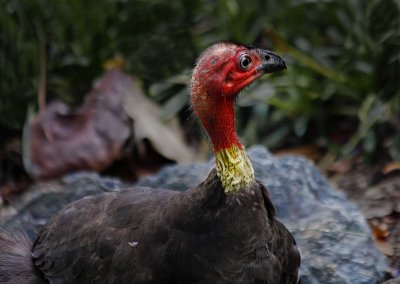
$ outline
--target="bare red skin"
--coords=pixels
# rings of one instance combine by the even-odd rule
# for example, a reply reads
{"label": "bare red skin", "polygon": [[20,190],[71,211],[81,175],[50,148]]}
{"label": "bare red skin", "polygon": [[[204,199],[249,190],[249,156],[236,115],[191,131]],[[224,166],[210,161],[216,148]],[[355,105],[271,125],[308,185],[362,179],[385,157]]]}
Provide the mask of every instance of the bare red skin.
{"label": "bare red skin", "polygon": [[[256,50],[228,43],[222,43],[213,46],[205,51],[201,56],[193,73],[191,89],[191,97],[193,110],[210,136],[215,152],[234,146],[244,149],[239,140],[235,128],[234,103],[238,93],[245,87],[264,73],[256,71],[261,63],[261,59]],[[245,53],[252,58],[252,66],[246,71],[241,70],[238,65],[238,59]]]}

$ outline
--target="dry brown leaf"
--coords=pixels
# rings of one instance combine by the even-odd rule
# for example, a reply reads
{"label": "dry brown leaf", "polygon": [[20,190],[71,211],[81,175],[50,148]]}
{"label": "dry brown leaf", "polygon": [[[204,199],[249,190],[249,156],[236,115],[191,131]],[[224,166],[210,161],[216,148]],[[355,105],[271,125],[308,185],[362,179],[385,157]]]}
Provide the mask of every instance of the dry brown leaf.
{"label": "dry brown leaf", "polygon": [[377,239],[383,240],[387,238],[390,234],[388,225],[385,223],[380,221],[380,220],[375,219],[370,221],[370,225],[372,229],[373,236]]}
{"label": "dry brown leaf", "polygon": [[[167,122],[160,121],[161,109],[144,95],[137,82],[129,76],[118,70],[110,70],[94,84],[94,89],[86,98],[82,107],[75,112],[71,112],[66,105],[60,102],[55,102],[49,105],[46,111],[36,116],[29,125],[24,145],[28,145],[25,149],[26,168],[35,178],[50,178],[62,175],[68,172],[86,169],[89,170],[102,171],[121,158],[127,159],[130,166],[130,173],[153,171],[162,165],[176,161],[180,163],[187,163],[194,160],[194,155],[183,139],[183,132],[176,119],[172,119]],[[135,153],[125,153],[122,149],[130,137],[134,144],[130,151]],[[111,62],[114,69],[115,62]],[[147,147],[140,147],[146,143]]]}
{"label": "dry brown leaf", "polygon": [[318,160],[321,156],[318,146],[311,144],[307,145],[306,145],[295,147],[284,149],[274,152],[274,155],[278,156],[295,155],[299,155],[304,156],[313,161],[314,161]]}
{"label": "dry brown leaf", "polygon": [[394,249],[390,242],[387,240],[390,234],[388,225],[385,223],[380,220],[382,219],[373,219],[369,221],[370,226],[371,226],[373,238],[375,242],[377,248],[384,254],[388,256],[392,256],[394,253]]}
{"label": "dry brown leaf", "polygon": [[156,151],[166,158],[176,161],[179,163],[188,163],[194,161],[194,153],[186,144],[183,137],[183,132],[176,119],[171,119],[163,122],[161,118],[162,112],[161,108],[147,98],[140,89],[137,81],[131,81],[126,83],[128,83],[130,87],[125,89],[124,98],[124,104],[125,110],[134,122],[134,135],[136,143],[147,138]]}
{"label": "dry brown leaf", "polygon": [[400,170],[400,163],[396,162],[391,162],[386,164],[385,164],[382,170],[382,171],[385,175],[397,170]]}
{"label": "dry brown leaf", "polygon": [[30,126],[27,134],[24,138],[24,144],[29,146],[24,158],[29,160],[25,164],[29,173],[37,178],[50,178],[62,175],[68,172],[85,169],[99,171],[104,169],[121,156],[121,150],[125,142],[131,135],[131,122],[123,107],[123,96],[126,91],[120,81],[127,76],[118,71],[109,71],[96,83],[93,90],[87,95],[83,106],[75,112],[71,112],[66,105],[61,102],[52,102],[45,111],[37,115]]}
{"label": "dry brown leaf", "polygon": [[392,245],[387,241],[379,239],[375,239],[375,244],[378,249],[384,254],[388,256],[393,256],[394,254],[394,249]]}

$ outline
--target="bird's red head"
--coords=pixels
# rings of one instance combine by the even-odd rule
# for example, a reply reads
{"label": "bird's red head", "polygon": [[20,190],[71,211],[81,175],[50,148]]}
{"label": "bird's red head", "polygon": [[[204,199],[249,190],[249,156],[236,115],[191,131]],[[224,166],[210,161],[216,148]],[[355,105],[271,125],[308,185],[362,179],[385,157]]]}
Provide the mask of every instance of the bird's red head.
{"label": "bird's red head", "polygon": [[286,68],[284,61],[277,55],[272,52],[260,49],[238,45],[231,43],[219,43],[211,46],[199,57],[197,64],[193,72],[191,87],[191,95],[192,105],[194,112],[208,132],[214,145],[215,150],[227,148],[233,145],[242,147],[235,133],[233,106],[237,94],[245,87],[264,74],[281,70]]}

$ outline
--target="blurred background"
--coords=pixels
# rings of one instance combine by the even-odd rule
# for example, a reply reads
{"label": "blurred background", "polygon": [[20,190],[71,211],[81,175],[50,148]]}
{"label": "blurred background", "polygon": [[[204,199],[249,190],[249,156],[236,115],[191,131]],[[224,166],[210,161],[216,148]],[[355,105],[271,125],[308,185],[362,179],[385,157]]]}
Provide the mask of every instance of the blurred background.
{"label": "blurred background", "polygon": [[[74,170],[90,169],[132,181],[144,175],[155,172],[164,165],[176,162],[183,163],[204,160],[211,155],[207,139],[193,118],[188,105],[188,87],[191,71],[200,52],[214,42],[228,40],[262,47],[279,53],[287,61],[287,72],[264,77],[240,96],[237,112],[237,127],[242,140],[247,145],[262,144],[278,155],[301,154],[312,160],[356,201],[367,188],[399,176],[400,161],[400,0],[260,0],[182,1],[142,0],[64,0],[56,1],[34,0],[0,0],[0,194],[4,204],[9,203],[36,179],[54,178]],[[400,195],[397,187],[393,192],[379,191],[369,196],[373,201],[386,199],[375,206],[386,210],[371,214],[372,226],[377,238],[385,239],[389,235],[391,220],[383,222],[383,218],[399,212]],[[373,202],[362,198],[366,208]],[[94,113],[107,113],[110,120]],[[381,249],[394,254],[387,246]],[[63,159],[61,152],[67,153]]]}
{"label": "blurred background", "polygon": [[22,131],[29,107],[38,111],[38,89],[45,73],[45,101],[59,99],[73,108],[81,105],[95,78],[102,75],[107,64],[119,65],[127,72],[138,78],[145,95],[161,107],[163,120],[178,116],[183,127],[187,126],[188,111],[187,86],[195,59],[202,50],[216,41],[231,40],[272,49],[284,57],[289,67],[285,74],[263,79],[239,100],[238,118],[239,130],[246,144],[262,143],[273,150],[313,143],[337,155],[361,154],[370,163],[383,155],[392,160],[400,160],[399,112],[400,104],[399,30],[400,12],[398,0],[378,0],[314,1],[310,0],[258,1],[225,0],[221,1],[126,1],[111,0],[107,1],[73,0],[63,1],[1,0],[0,19],[1,34],[0,65],[0,124],[2,137],[10,131]]}
{"label": "blurred background", "polygon": [[[33,0],[0,0],[0,138],[1,186],[15,179],[15,171],[24,170],[21,157],[25,157],[25,167],[31,173],[35,173],[35,162],[30,161],[38,150],[32,149],[34,134],[22,135],[24,127],[29,130],[35,114],[46,113],[46,105],[57,100],[58,105],[47,111],[48,117],[36,121],[44,132],[54,120],[61,119],[56,126],[80,123],[76,116],[85,116],[94,105],[85,95],[90,92],[94,81],[111,69],[117,69],[134,77],[138,92],[156,109],[154,123],[162,125],[174,120],[176,130],[182,137],[179,143],[198,155],[169,151],[167,143],[155,135],[143,135],[153,154],[145,154],[143,160],[154,160],[155,169],[164,163],[203,159],[209,155],[206,138],[193,120],[188,104],[188,86],[191,70],[199,53],[214,42],[228,40],[258,46],[276,51],[284,57],[289,67],[286,73],[265,77],[240,96],[237,123],[240,135],[245,145],[262,144],[277,153],[300,153],[320,163],[322,170],[349,172],[356,158],[358,164],[370,166],[378,164],[387,170],[397,170],[400,159],[400,7],[399,0],[372,0],[314,1],[310,0],[258,1],[231,0],[215,1],[138,1],[112,0],[104,1],[82,0],[47,1]],[[133,121],[142,119],[137,112],[127,110],[128,115]],[[83,168],[104,170],[105,166],[91,165]],[[140,166],[132,170],[140,177]],[[120,138],[125,141],[133,135],[128,134]],[[75,135],[74,130],[61,135]],[[152,128],[150,124],[135,127]],[[21,148],[29,149],[22,154]]]}

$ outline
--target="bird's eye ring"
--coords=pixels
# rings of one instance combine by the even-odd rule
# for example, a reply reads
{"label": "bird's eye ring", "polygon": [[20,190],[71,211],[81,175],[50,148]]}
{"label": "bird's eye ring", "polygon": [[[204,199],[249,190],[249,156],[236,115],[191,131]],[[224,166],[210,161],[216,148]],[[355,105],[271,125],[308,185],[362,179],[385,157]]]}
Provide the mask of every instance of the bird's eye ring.
{"label": "bird's eye ring", "polygon": [[238,62],[239,68],[243,70],[247,70],[251,67],[252,63],[252,61],[251,57],[245,54],[244,54],[240,56]]}

